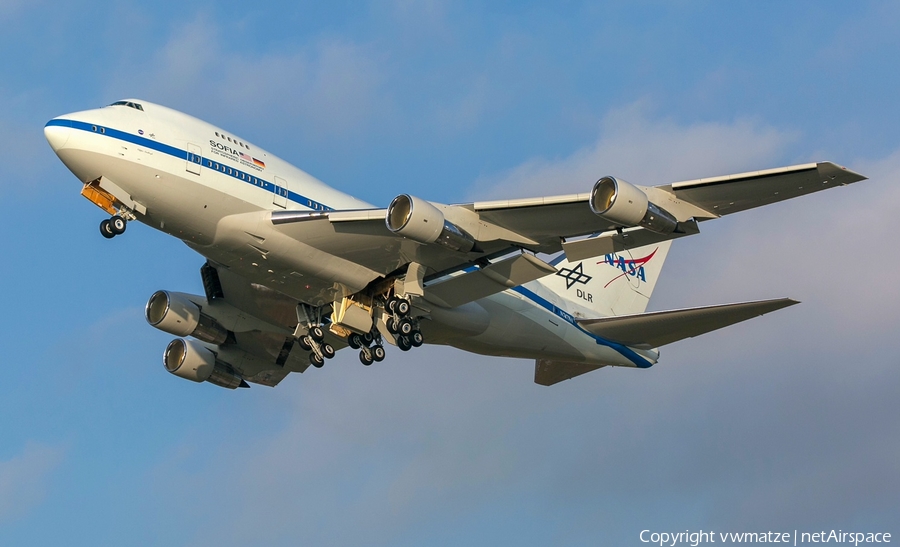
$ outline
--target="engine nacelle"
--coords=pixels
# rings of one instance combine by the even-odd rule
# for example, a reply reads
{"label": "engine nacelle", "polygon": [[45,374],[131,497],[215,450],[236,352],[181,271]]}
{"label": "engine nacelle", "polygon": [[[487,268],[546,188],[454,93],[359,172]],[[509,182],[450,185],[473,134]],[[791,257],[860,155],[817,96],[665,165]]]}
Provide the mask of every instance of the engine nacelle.
{"label": "engine nacelle", "polygon": [[163,363],[167,371],[177,376],[199,383],[206,381],[225,388],[232,389],[240,387],[248,387],[245,381],[238,375],[234,371],[230,365],[218,362],[214,353],[197,341],[180,339],[174,339],[167,347],[163,356]]}
{"label": "engine nacelle", "polygon": [[641,226],[653,232],[665,234],[674,232],[679,222],[669,212],[649,201],[647,195],[641,190],[628,182],[608,176],[600,179],[593,187],[590,199],[590,207],[595,214],[617,224],[628,227]]}
{"label": "engine nacelle", "polygon": [[165,291],[158,291],[150,297],[145,308],[145,316],[149,324],[165,332],[178,336],[192,336],[200,340],[214,344],[223,344],[227,339],[229,331],[213,318],[201,313],[200,307],[182,294]]}
{"label": "engine nacelle", "polygon": [[394,233],[422,243],[437,243],[456,251],[469,252],[475,247],[475,241],[473,237],[457,226],[445,219],[443,214],[439,209],[429,202],[413,196],[404,194],[396,197],[391,203],[387,211],[385,220],[387,228]]}

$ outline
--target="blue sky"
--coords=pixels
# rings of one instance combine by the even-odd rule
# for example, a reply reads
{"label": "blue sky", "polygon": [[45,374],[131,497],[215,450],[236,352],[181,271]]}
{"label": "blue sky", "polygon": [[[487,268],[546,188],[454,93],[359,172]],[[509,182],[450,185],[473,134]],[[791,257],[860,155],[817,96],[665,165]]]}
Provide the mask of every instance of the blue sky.
{"label": "blue sky", "polygon": [[[277,545],[638,545],[641,529],[734,531],[854,529],[896,533],[900,509],[900,364],[894,343],[900,318],[895,220],[900,216],[900,112],[897,106],[900,6],[892,2],[372,2],[321,3],[67,2],[1,0],[0,141],[8,161],[0,164],[0,223],[9,249],[2,263],[4,380],[0,388],[0,545],[239,545],[254,543]],[[381,206],[403,191],[441,202],[583,191],[605,173],[648,185],[826,159],[868,175],[872,180],[709,223],[700,236],[676,242],[650,305],[653,310],[788,295],[804,304],[745,324],[663,348],[661,363],[649,370],[605,369],[547,389],[532,384],[532,363],[427,347],[364,369],[349,352],[320,370],[290,377],[277,387],[232,392],[167,375],[159,359],[170,337],[144,324],[142,306],[155,289],[200,292],[200,257],[175,240],[141,225],[108,242],[96,230],[104,214],[78,195],[79,185],[43,141],[42,126],[54,116],[136,96],[188,112],[267,148],[334,186]]]}

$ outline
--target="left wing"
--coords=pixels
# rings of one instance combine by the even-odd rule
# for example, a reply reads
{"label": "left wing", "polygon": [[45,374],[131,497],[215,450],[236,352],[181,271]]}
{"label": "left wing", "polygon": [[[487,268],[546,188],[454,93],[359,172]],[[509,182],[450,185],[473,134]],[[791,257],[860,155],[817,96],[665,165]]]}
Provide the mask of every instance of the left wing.
{"label": "left wing", "polygon": [[[318,212],[298,211],[265,211],[233,215],[220,221],[213,246],[201,251],[244,277],[295,297],[300,301],[321,304],[340,296],[360,291],[374,282],[402,275],[409,264],[418,264],[427,281],[458,270],[489,270],[496,260],[517,251],[551,254],[564,250],[570,261],[628,249],[698,233],[698,222],[866,178],[829,161],[652,187],[639,187],[607,176],[599,180],[590,193],[445,206],[406,195],[397,196],[387,209]],[[497,283],[481,285],[497,292],[512,283],[520,284],[555,271],[545,262],[529,275],[503,278],[489,277]],[[432,301],[446,306],[458,299],[445,293]]]}

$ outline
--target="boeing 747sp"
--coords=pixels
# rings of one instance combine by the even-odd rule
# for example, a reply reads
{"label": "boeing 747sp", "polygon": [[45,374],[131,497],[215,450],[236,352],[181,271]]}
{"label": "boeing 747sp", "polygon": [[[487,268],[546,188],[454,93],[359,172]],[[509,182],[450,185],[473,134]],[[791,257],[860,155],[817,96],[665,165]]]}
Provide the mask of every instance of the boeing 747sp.
{"label": "boeing 747sp", "polygon": [[135,220],[178,238],[207,259],[200,268],[205,295],[158,290],[145,305],[149,324],[178,337],[164,350],[165,369],[179,377],[229,388],[247,387],[249,382],[275,387],[287,374],[321,366],[348,345],[366,366],[386,358],[386,343],[406,351],[426,343],[448,345],[479,354],[534,359],[536,383],[550,385],[605,366],[649,368],[659,360],[659,347],[795,304],[790,298],[648,313],[644,313],[673,239],[697,234],[701,223],[725,215],[865,179],[861,175],[828,161],[645,188],[607,175],[580,194],[447,205],[402,193],[385,208],[378,208],[332,188],[243,138],[179,112],[134,98],[101,108],[63,115],[48,122],[44,131],[51,148],[82,184],[82,194],[107,213],[99,228],[104,238],[120,237]]}

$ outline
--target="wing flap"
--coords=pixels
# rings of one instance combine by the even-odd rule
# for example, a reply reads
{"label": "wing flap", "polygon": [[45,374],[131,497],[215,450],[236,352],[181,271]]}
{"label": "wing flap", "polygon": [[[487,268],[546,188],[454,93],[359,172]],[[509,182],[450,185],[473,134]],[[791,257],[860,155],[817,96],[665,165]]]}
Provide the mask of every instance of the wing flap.
{"label": "wing flap", "polygon": [[493,263],[488,266],[464,273],[425,287],[425,298],[433,303],[450,308],[462,305],[537,279],[556,272],[556,268],[529,254],[520,254],[513,257]]}
{"label": "wing flap", "polygon": [[654,244],[690,235],[699,234],[699,227],[695,219],[684,222],[680,222],[678,230],[670,234],[662,234],[639,227],[629,228],[621,231],[609,232],[594,237],[561,243],[568,262],[575,262],[602,255],[621,252],[627,250]]}
{"label": "wing flap", "polygon": [[589,332],[605,339],[633,347],[644,348],[655,348],[681,340],[703,334],[799,303],[794,299],[777,299],[665,311],[578,321],[579,325]]}

